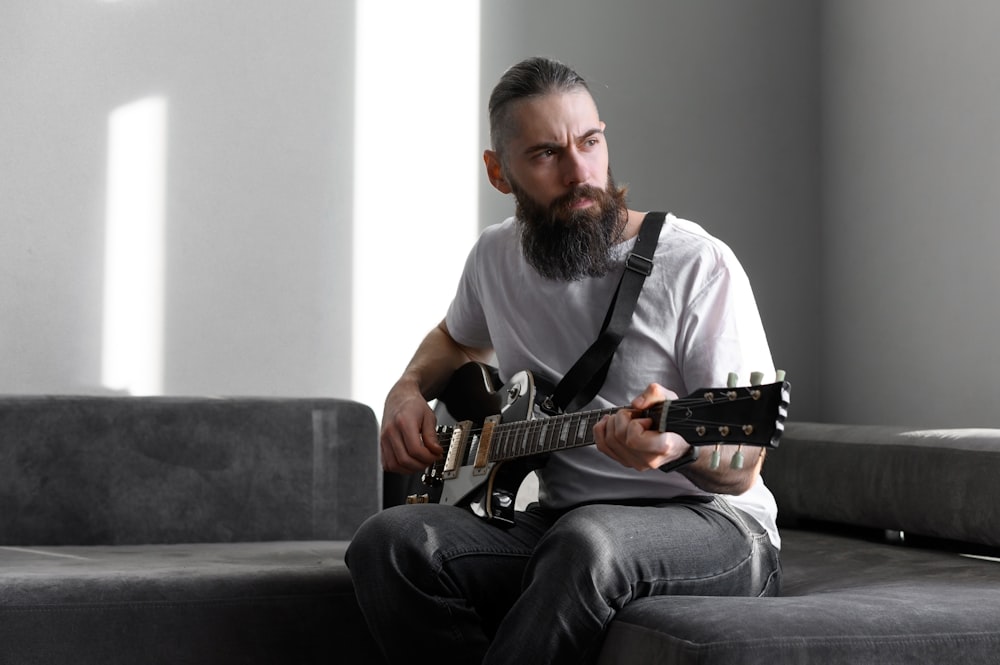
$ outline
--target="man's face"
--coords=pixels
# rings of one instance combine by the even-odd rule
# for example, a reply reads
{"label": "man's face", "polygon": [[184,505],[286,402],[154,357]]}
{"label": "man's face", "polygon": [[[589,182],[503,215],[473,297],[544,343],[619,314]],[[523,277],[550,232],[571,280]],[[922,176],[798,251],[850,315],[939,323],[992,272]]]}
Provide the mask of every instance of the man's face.
{"label": "man's face", "polygon": [[[551,94],[519,101],[511,111],[516,132],[504,147],[506,175],[515,181],[524,193],[543,206],[548,206],[556,199],[566,195],[581,184],[604,189],[607,185],[609,159],[604,134],[605,125],[599,118],[597,108],[586,89],[572,92]],[[583,209],[593,203],[584,198],[573,203],[574,209]]]}
{"label": "man's face", "polygon": [[542,275],[551,279],[573,280],[588,276],[603,276],[611,269],[610,249],[621,238],[626,218],[624,191],[615,187],[608,165],[609,161],[604,135],[604,123],[599,120],[596,107],[588,92],[568,92],[520,101],[513,110],[516,132],[505,148],[506,161],[495,184],[500,190],[512,193],[517,201],[517,215],[525,257]]}

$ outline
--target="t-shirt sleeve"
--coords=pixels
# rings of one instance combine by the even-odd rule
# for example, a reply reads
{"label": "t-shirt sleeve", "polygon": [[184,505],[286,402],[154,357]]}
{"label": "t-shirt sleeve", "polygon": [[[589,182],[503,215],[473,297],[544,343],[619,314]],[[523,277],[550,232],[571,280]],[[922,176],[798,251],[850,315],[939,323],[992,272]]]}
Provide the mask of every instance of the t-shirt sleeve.
{"label": "t-shirt sleeve", "polygon": [[449,306],[446,316],[446,324],[453,339],[463,345],[475,348],[492,348],[492,342],[483,302],[480,276],[481,240],[474,245],[468,256],[453,299]]}
{"label": "t-shirt sleeve", "polygon": [[751,372],[763,372],[765,383],[774,380],[774,365],[764,329],[749,280],[742,266],[727,247],[717,256],[718,262],[703,286],[694,296],[687,310],[683,324],[684,349],[682,370],[685,383],[690,389],[724,386],[730,372],[736,372],[740,386],[749,383]]}

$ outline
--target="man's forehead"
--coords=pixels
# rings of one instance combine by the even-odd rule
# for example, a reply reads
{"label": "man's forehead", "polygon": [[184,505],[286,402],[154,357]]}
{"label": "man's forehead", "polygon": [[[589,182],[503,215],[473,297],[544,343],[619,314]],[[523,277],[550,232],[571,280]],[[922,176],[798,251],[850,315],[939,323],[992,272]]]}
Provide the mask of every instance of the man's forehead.
{"label": "man's forehead", "polygon": [[565,92],[557,92],[521,100],[513,110],[517,130],[515,140],[529,142],[564,138],[568,132],[575,136],[581,136],[601,126],[596,105],[589,92],[584,89]]}

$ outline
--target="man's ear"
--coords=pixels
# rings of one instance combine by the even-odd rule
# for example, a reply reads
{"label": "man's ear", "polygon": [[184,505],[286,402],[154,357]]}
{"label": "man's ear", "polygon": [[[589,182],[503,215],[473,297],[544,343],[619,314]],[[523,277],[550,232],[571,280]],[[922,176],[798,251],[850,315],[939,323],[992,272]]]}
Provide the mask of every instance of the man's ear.
{"label": "man's ear", "polygon": [[509,183],[504,175],[502,165],[498,154],[492,150],[486,150],[483,155],[484,162],[486,167],[487,175],[490,182],[497,190],[504,194],[510,194],[512,190]]}

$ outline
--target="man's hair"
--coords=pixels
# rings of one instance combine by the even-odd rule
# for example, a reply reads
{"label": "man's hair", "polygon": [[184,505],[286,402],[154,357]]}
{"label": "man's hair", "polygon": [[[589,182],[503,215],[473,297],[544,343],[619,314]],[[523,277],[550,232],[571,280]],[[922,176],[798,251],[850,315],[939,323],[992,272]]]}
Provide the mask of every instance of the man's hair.
{"label": "man's hair", "polygon": [[512,111],[516,102],[557,92],[570,92],[580,90],[590,92],[586,81],[576,72],[560,62],[544,57],[532,57],[515,64],[506,71],[493,89],[489,101],[490,136],[493,149],[500,155],[501,161],[505,161],[504,148],[517,129],[514,125]]}

